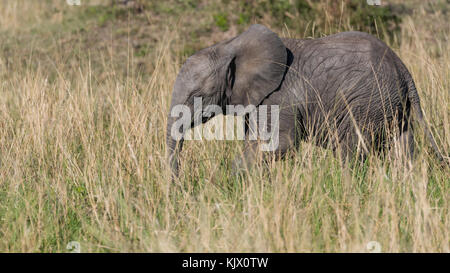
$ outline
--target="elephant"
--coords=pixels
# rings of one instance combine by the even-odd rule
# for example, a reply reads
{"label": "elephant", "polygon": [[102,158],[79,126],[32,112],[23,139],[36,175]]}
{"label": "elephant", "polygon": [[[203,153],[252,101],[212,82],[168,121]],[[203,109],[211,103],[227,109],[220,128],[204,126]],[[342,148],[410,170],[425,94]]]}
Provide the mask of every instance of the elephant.
{"label": "elephant", "polygon": [[[187,59],[181,68],[175,80],[170,107],[171,112],[176,105],[184,105],[193,111],[194,97],[201,97],[203,106],[218,105],[226,112],[226,105],[279,106],[279,135],[278,146],[274,151],[265,153],[281,158],[291,149],[297,147],[300,140],[308,138],[313,139],[316,145],[330,148],[341,158],[348,159],[359,150],[363,154],[376,150],[384,150],[387,131],[395,132],[408,156],[412,157],[414,153],[413,130],[411,119],[411,107],[439,160],[443,158],[424,119],[419,97],[412,76],[400,58],[382,41],[370,34],[356,31],[343,32],[315,39],[304,39],[282,38],[263,25],[255,24],[239,35],[235,37],[199,51]],[[174,139],[171,134],[173,125],[177,118],[168,114],[166,140],[169,164],[174,173],[178,176],[179,158],[184,138]],[[243,156],[235,160],[239,166],[255,162],[257,141],[246,140]],[[201,122],[207,122],[212,116],[195,113],[202,116]],[[189,128],[195,125],[191,119]]]}

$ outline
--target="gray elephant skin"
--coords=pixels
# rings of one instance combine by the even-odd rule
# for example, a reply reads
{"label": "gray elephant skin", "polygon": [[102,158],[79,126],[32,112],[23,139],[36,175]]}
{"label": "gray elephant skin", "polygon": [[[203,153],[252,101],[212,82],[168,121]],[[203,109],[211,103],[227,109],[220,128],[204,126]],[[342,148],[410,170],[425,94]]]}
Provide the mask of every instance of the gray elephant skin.
{"label": "gray elephant skin", "polygon": [[[279,106],[279,145],[275,152],[270,154],[282,157],[288,150],[297,146],[300,140],[307,138],[312,139],[319,145],[330,148],[344,159],[354,156],[359,147],[362,152],[381,150],[386,146],[386,132],[390,131],[395,132],[407,154],[412,157],[414,148],[411,121],[411,110],[425,132],[438,158],[444,160],[424,120],[419,97],[411,75],[399,57],[383,42],[369,34],[355,31],[339,33],[316,39],[301,39],[281,38],[263,25],[252,25],[248,30],[233,38],[199,51],[187,59],[179,72],[174,85],[170,109],[177,105],[186,105],[193,111],[194,97],[202,97],[203,106],[214,104],[221,106],[226,112],[225,105]],[[166,143],[168,150],[168,157],[172,170],[178,175],[178,160],[184,139],[176,141],[171,135],[171,128],[176,119],[169,112]],[[246,140],[244,157],[236,162],[251,163],[256,155],[256,141]],[[209,118],[202,118],[205,123]]]}

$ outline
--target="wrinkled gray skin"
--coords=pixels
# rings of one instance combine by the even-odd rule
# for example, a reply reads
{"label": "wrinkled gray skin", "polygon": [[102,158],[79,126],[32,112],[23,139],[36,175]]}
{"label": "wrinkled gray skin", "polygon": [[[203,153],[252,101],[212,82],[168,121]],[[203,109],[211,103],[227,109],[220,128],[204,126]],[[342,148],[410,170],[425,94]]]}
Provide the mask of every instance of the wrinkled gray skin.
{"label": "wrinkled gray skin", "polygon": [[[180,104],[188,105],[193,113],[193,97],[202,97],[204,106],[211,104],[221,105],[225,111],[225,105],[280,105],[279,145],[274,155],[282,156],[302,139],[311,138],[319,145],[328,147],[341,154],[343,159],[353,155],[356,150],[367,151],[384,148],[385,132],[395,124],[398,137],[407,153],[412,157],[413,151],[413,136],[410,121],[410,108],[414,110],[415,116],[423,127],[438,157],[443,160],[424,120],[419,98],[412,78],[406,67],[394,52],[380,40],[368,34],[359,32],[344,32],[317,39],[292,39],[280,38],[272,31],[261,25],[252,25],[249,29],[237,37],[202,50],[189,58],[179,72],[174,86],[171,107]],[[174,172],[178,175],[178,154],[181,150],[182,142],[173,140],[170,133],[175,118],[171,118],[169,113],[167,128],[167,142],[169,162]],[[257,148],[255,141],[246,140],[244,158],[235,160],[238,168],[243,163],[253,163]],[[205,123],[208,118],[202,118]]]}

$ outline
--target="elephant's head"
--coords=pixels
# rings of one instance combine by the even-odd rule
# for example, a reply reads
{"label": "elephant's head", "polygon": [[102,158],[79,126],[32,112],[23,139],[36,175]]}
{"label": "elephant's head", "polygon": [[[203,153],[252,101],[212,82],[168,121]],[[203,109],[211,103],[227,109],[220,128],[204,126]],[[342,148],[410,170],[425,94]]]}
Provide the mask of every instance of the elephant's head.
{"label": "elephant's head", "polygon": [[[171,105],[167,125],[167,133],[166,142],[168,149],[168,158],[173,171],[178,175],[178,154],[181,150],[183,139],[176,140],[171,134],[171,130],[176,118],[171,116],[172,109],[179,104],[190,108],[192,115],[191,128],[195,115],[202,115],[202,113],[194,113],[194,97],[202,97],[203,109],[208,105],[219,105],[224,109],[225,105],[253,105],[258,106],[269,94],[277,89],[280,85],[286,70],[287,53],[286,48],[280,38],[272,31],[261,25],[252,25],[249,29],[238,36],[205,49],[201,50],[189,58],[182,67],[176,79],[173,91]],[[206,122],[208,118],[202,118],[202,122]],[[184,132],[189,128],[183,128]]]}

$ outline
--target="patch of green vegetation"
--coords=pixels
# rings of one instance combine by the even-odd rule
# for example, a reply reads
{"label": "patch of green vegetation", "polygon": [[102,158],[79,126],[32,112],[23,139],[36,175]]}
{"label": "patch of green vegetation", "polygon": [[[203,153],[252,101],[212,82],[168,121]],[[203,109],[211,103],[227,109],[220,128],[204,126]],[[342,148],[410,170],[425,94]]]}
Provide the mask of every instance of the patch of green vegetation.
{"label": "patch of green vegetation", "polygon": [[425,10],[430,13],[434,13],[439,12],[443,14],[443,15],[447,15],[447,14],[450,10],[450,0],[442,0],[440,1],[432,1],[428,2],[426,6],[425,5]]}
{"label": "patch of green vegetation", "polygon": [[136,51],[135,52],[135,56],[138,57],[145,57],[149,52],[149,48],[147,47],[141,47]]}
{"label": "patch of green vegetation", "polygon": [[196,52],[201,49],[205,47],[205,45],[200,42],[200,37],[210,35],[211,31],[212,31],[211,27],[207,26],[203,26],[191,31],[188,33],[189,39],[185,42],[183,47],[181,50],[180,55],[186,57],[193,55]]}
{"label": "patch of green vegetation", "polygon": [[295,7],[297,11],[298,11],[301,16],[304,16],[304,18],[308,18],[309,16],[313,10],[312,8],[306,0],[297,0],[295,3]]}
{"label": "patch of green vegetation", "polygon": [[90,6],[86,8],[84,12],[86,17],[89,18],[96,18],[99,25],[101,26],[105,25],[108,21],[112,21],[116,19],[122,19],[126,17],[128,13],[127,9],[123,8],[114,5],[112,6]]}
{"label": "patch of green vegetation", "polygon": [[[329,34],[350,29],[372,33],[376,33],[378,29],[391,34],[399,30],[401,19],[400,14],[408,12],[403,5],[375,6],[368,5],[365,1],[355,0],[346,0],[327,3],[323,1],[317,1],[297,0],[293,1],[285,0],[261,0],[259,1],[246,1],[239,4],[240,13],[236,22],[239,25],[249,24],[252,18],[259,19],[264,19],[271,18],[271,22],[278,27],[282,27],[287,26],[290,30],[300,33],[304,33],[308,36],[314,35],[312,32]],[[310,22],[315,22],[315,30],[307,29]],[[384,33],[379,33],[382,38]]]}
{"label": "patch of green vegetation", "polygon": [[214,15],[213,14],[214,21],[216,26],[217,26],[223,31],[227,31],[229,28],[229,23],[227,14],[223,13],[219,13]]}
{"label": "patch of green vegetation", "polygon": [[[314,17],[315,12],[307,0],[297,0],[293,2],[288,0],[263,0],[261,1],[245,1],[240,4],[240,8],[242,12],[239,16],[238,23],[249,23],[251,18],[258,18],[260,19],[268,15],[270,17],[274,19],[274,23],[278,26],[286,25],[291,28],[295,27],[296,22],[300,21],[306,21]],[[299,14],[302,18],[297,18]]]}
{"label": "patch of green vegetation", "polygon": [[198,51],[198,49],[196,45],[192,43],[186,43],[181,53],[182,56],[186,57],[190,56],[194,54]]}
{"label": "patch of green vegetation", "polygon": [[237,24],[240,25],[249,24],[251,17],[252,16],[248,16],[250,15],[245,13],[241,13],[240,12],[239,17],[237,21]]}
{"label": "patch of green vegetation", "polygon": [[363,1],[352,0],[348,2],[348,7],[350,10],[350,24],[360,30],[373,33],[378,31],[379,27],[380,28],[390,33],[392,33],[399,30],[399,26],[401,19],[398,15],[394,14],[389,6],[372,6]]}
{"label": "patch of green vegetation", "polygon": [[286,13],[294,11],[293,10],[294,6],[291,4],[289,0],[281,0],[277,1],[275,0],[269,0],[267,1],[263,1],[261,6],[264,11],[269,12],[270,12],[270,14],[276,18],[285,19],[286,19]]}
{"label": "patch of green vegetation", "polygon": [[201,1],[197,0],[177,0],[175,1],[143,1],[142,8],[147,11],[150,11],[157,14],[162,14],[175,15],[183,13],[187,11],[191,11],[196,10],[200,7]]}

